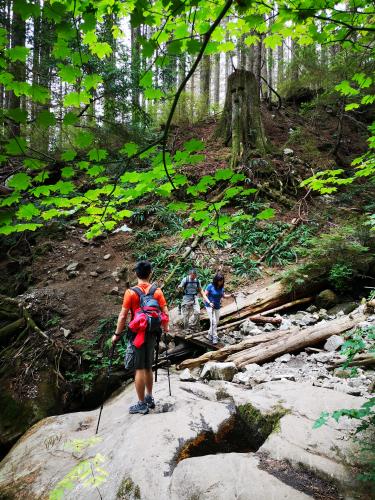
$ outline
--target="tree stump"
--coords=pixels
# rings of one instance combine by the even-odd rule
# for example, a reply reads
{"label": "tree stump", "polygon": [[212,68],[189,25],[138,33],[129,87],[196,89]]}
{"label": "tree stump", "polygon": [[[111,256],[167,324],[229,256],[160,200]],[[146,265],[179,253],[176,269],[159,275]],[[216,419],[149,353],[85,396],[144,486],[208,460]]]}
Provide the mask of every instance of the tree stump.
{"label": "tree stump", "polygon": [[245,70],[235,70],[228,78],[226,98],[222,118],[215,132],[215,136],[224,140],[226,145],[232,144],[232,167],[236,166],[239,160],[248,158],[251,152],[255,152],[259,154],[264,154],[269,149],[263,127],[261,117],[259,91],[257,80],[252,72]]}

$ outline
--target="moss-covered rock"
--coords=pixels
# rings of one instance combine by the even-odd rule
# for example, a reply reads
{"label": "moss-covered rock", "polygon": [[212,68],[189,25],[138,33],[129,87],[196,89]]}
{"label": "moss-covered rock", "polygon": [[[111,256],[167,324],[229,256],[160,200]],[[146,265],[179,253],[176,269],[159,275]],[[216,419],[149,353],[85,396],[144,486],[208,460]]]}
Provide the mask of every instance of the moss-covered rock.
{"label": "moss-covered rock", "polygon": [[255,448],[259,448],[271,433],[277,431],[279,428],[279,422],[282,417],[288,413],[287,409],[280,407],[275,407],[273,411],[269,413],[263,413],[251,404],[249,403],[237,407],[238,413],[244,424],[247,430],[251,435]]}
{"label": "moss-covered rock", "polygon": [[38,374],[38,380],[33,388],[32,397],[17,397],[9,384],[4,381],[0,385],[0,406],[2,410],[0,414],[0,453],[4,454],[16,440],[20,437],[34,424],[38,421],[50,415],[61,411],[61,404],[58,397],[58,393],[54,381],[46,370]]}

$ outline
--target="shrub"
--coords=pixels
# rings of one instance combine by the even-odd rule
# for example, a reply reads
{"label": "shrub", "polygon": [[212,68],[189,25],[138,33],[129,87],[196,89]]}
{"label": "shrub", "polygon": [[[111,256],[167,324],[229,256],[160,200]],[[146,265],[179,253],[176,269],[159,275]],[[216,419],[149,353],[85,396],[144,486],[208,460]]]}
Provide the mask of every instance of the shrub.
{"label": "shrub", "polygon": [[375,259],[374,253],[375,247],[375,237],[368,228],[359,221],[354,224],[336,227],[329,232],[308,239],[303,246],[296,249],[297,254],[305,259],[303,263],[295,266],[283,273],[282,280],[287,287],[291,291],[307,282],[314,282],[318,283],[329,282],[338,291],[345,290],[357,278],[368,272],[370,265]]}

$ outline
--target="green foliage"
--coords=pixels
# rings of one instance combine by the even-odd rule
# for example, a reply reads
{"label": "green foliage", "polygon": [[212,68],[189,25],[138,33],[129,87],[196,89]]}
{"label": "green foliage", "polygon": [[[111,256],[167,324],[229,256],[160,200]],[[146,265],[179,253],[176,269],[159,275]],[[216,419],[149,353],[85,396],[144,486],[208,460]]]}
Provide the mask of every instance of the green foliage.
{"label": "green foliage", "polygon": [[[26,113],[4,114],[3,121],[5,152],[3,162],[11,155],[21,159],[48,159],[49,169],[61,158],[62,179],[54,184],[48,184],[48,171],[32,177],[27,166],[17,173],[31,177],[21,182],[14,181],[14,193],[2,197],[0,206],[10,206],[21,201],[21,205],[31,204],[35,209],[23,209],[19,214],[0,220],[0,233],[5,234],[37,229],[50,220],[75,214],[80,223],[87,228],[87,236],[92,237],[114,229],[129,213],[127,205],[151,195],[165,199],[178,192],[178,200],[188,198],[186,210],[191,210],[192,223],[183,234],[186,238],[200,232],[213,240],[228,239],[233,224],[247,219],[242,216],[230,217],[221,210],[230,200],[241,195],[241,174],[231,176],[224,200],[214,204],[207,203],[207,197],[221,180],[212,176],[205,176],[194,186],[181,171],[184,165],[199,165],[202,155],[184,148],[172,155],[159,149],[167,144],[164,132],[144,131],[150,115],[164,124],[176,94],[175,57],[183,58],[186,63],[196,58],[206,42],[205,55],[234,50],[234,41],[243,37],[246,45],[251,46],[262,36],[267,47],[274,49],[285,40],[290,40],[304,52],[303,61],[312,61],[314,57],[305,57],[308,49],[312,55],[316,45],[341,44],[343,57],[350,53],[352,60],[368,61],[364,50],[371,42],[372,5],[369,1],[350,2],[338,10],[333,0],[325,0],[313,8],[308,2],[295,3],[288,0],[270,5],[263,2],[227,2],[220,0],[214,5],[209,2],[95,2],[62,1],[42,3],[41,7],[34,3],[16,2],[14,6],[28,25],[35,25],[40,19],[49,21],[45,34],[51,46],[50,54],[44,63],[56,75],[53,86],[47,80],[43,86],[19,80],[20,71],[30,59],[30,49],[26,47],[7,47],[10,34],[3,27],[0,32],[0,47],[3,52],[0,68],[0,82],[5,92],[27,100]],[[371,65],[367,66],[333,79],[330,85],[347,100],[348,111],[373,103],[372,78],[368,70]],[[199,103],[184,90],[173,110],[172,123],[191,123],[209,112],[203,105],[204,95]],[[146,25],[152,35],[147,39],[144,35],[139,38],[139,54],[132,54],[132,67],[129,66],[129,53],[121,42],[124,37],[121,27],[127,19],[143,33]],[[373,151],[374,141],[371,137],[369,143],[370,152],[358,159],[357,176],[372,176],[374,170]],[[122,145],[131,143],[128,130],[130,111],[132,126],[140,135],[139,152]],[[59,100],[52,93],[60,84],[69,86],[62,100],[67,112],[61,117]],[[100,101],[95,111],[104,110],[104,119],[95,120],[92,116],[93,101]],[[12,119],[21,124],[19,136],[14,137],[9,126]],[[140,103],[149,100],[146,107],[131,103],[135,91],[140,92]],[[138,160],[148,161],[148,171],[138,171]],[[161,88],[158,83],[160,74],[166,77],[166,88]],[[40,151],[34,147],[35,137],[42,138]],[[35,104],[45,106],[34,119]],[[112,136],[122,137],[122,144],[112,144]],[[153,145],[148,152],[142,149],[148,141]],[[190,198],[204,203],[197,209]],[[274,21],[271,28],[265,19],[271,16]],[[34,127],[41,130],[35,136]],[[26,126],[32,119],[33,127]]]}
{"label": "green foliage", "polygon": [[[241,251],[245,255],[235,258],[236,264],[234,267],[234,273],[241,275],[246,275],[246,269],[248,269],[248,275],[253,276],[257,274],[255,264],[256,260],[264,254],[279,238],[284,231],[290,227],[289,224],[280,222],[270,223],[261,223],[255,220],[247,222],[240,222],[235,226],[231,236],[231,243],[233,247]],[[282,265],[297,259],[296,247],[305,245],[313,230],[310,226],[302,225],[282,238],[278,244],[270,251],[265,259],[265,263],[269,265]],[[267,209],[259,213],[265,213]]]}
{"label": "green foliage", "polygon": [[370,264],[374,261],[375,240],[370,231],[363,224],[361,219],[332,229],[331,231],[306,240],[304,246],[296,249],[296,254],[304,259],[303,263],[295,266],[283,273],[282,280],[290,291],[309,281],[322,283],[328,280],[337,291],[345,290],[358,277],[366,273]]}
{"label": "green foliage", "polygon": [[336,290],[345,290],[349,285],[352,279],[353,273],[353,269],[351,264],[345,263],[337,263],[332,266],[329,272],[328,277],[329,281]]}
{"label": "green foliage", "polygon": [[[111,316],[100,321],[99,326],[95,333],[91,338],[85,339],[79,339],[74,341],[80,351],[83,362],[80,371],[67,371],[66,376],[67,380],[75,384],[79,385],[83,392],[89,392],[92,388],[93,383],[97,380],[98,376],[102,375],[109,365],[109,359],[110,339],[115,330],[117,322],[117,316]],[[126,349],[118,342],[112,362],[112,366],[122,366]]]}

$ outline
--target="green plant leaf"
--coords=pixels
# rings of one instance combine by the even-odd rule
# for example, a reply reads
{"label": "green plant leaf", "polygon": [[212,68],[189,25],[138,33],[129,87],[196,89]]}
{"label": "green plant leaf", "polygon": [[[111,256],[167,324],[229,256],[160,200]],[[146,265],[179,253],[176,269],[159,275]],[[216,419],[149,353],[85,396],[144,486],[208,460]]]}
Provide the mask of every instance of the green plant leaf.
{"label": "green plant leaf", "polygon": [[20,172],[13,175],[7,182],[7,186],[14,188],[21,191],[22,190],[26,190],[31,184],[31,177],[25,173]]}
{"label": "green plant leaf", "polygon": [[19,61],[25,63],[27,59],[27,57],[30,51],[30,49],[26,47],[22,46],[15,46],[15,47],[8,49],[7,54],[10,60],[14,62]]}
{"label": "green plant leaf", "polygon": [[36,208],[34,204],[30,203],[22,205],[16,213],[17,218],[23,220],[27,220],[29,221],[33,219],[33,217],[38,216],[40,213],[40,209]]}
{"label": "green plant leaf", "polygon": [[93,141],[94,137],[92,133],[87,131],[82,131],[78,133],[78,134],[74,139],[74,143],[77,147],[81,148],[85,148],[91,145]]}
{"label": "green plant leaf", "polygon": [[27,144],[25,139],[21,137],[15,137],[17,138],[10,139],[10,141],[5,145],[5,149],[8,154],[13,155],[20,155],[25,154],[25,153],[27,149]]}
{"label": "green plant leaf", "polygon": [[93,161],[100,161],[106,158],[108,154],[106,150],[102,149],[91,149],[88,154],[90,160]]}
{"label": "green plant leaf", "polygon": [[47,128],[56,124],[56,119],[54,114],[53,113],[46,110],[44,110],[38,113],[36,121],[38,125],[44,128]]}
{"label": "green plant leaf", "polygon": [[74,159],[77,155],[76,151],[72,150],[67,150],[63,152],[61,156],[61,159],[65,161],[69,161],[74,160]]}

